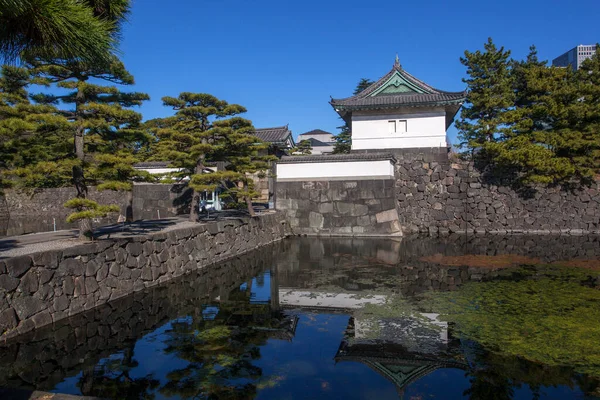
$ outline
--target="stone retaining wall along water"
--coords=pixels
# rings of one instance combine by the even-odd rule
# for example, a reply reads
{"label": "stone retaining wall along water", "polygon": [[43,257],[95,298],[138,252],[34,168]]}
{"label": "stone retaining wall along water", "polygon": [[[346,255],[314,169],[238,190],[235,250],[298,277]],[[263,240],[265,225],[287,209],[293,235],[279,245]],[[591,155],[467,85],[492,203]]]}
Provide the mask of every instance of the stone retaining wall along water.
{"label": "stone retaining wall along water", "polygon": [[288,226],[282,214],[272,213],[253,218],[224,220],[205,224],[195,224],[166,231],[122,239],[104,240],[75,246],[69,249],[43,252],[8,259],[0,260],[0,340],[4,340],[90,309],[127,295],[170,280],[187,273],[281,239],[288,235]]}
{"label": "stone retaining wall along water", "polygon": [[275,187],[276,208],[286,213],[293,233],[307,235],[356,236],[398,236],[403,235],[399,224],[395,193],[394,167],[395,159],[389,154],[339,154],[335,155],[300,156],[284,157],[277,163],[277,181]]}
{"label": "stone retaining wall along water", "polygon": [[396,190],[400,224],[404,233],[422,232],[433,235],[457,232],[487,233],[578,234],[600,234],[600,185],[569,190],[560,187],[516,188],[506,176],[496,178],[482,173],[471,163],[454,160],[431,159],[427,154],[419,154],[406,159],[399,158],[396,167]]}

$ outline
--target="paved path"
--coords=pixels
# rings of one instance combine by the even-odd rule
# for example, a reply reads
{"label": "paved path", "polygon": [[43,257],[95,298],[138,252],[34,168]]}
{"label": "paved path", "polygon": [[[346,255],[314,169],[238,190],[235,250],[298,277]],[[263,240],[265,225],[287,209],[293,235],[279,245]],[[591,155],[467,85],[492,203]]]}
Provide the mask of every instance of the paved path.
{"label": "paved path", "polygon": [[[0,238],[0,259],[35,253],[42,251],[63,249],[85,243],[77,239],[78,230],[63,230],[55,232],[46,232],[16,236]],[[178,228],[183,228],[189,225],[196,225],[197,223],[189,222],[187,216],[183,216],[156,220],[146,220],[125,224],[118,224],[95,228],[94,235],[97,240],[120,238],[125,238],[160,231],[167,231]],[[234,211],[224,211],[216,213],[211,213],[209,218],[201,218],[200,223],[247,216],[244,212]]]}
{"label": "paved path", "polygon": [[[49,250],[55,250],[67,248],[84,242],[77,239],[78,234],[78,230],[63,230],[55,232],[46,232],[16,236],[0,238],[0,259]],[[146,234],[153,232],[168,230],[176,226],[181,227],[186,224],[192,224],[184,218],[166,218],[168,219],[141,221],[128,224],[119,224],[101,227],[95,229],[95,236],[97,240],[109,238],[128,237]]]}

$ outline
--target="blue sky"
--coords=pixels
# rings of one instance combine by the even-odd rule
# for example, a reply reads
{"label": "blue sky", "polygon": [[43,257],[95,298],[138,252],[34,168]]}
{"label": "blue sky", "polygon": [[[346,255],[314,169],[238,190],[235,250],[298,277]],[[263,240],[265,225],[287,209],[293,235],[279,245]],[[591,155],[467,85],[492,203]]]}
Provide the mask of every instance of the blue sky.
{"label": "blue sky", "polygon": [[[175,96],[182,91],[210,93],[229,102],[244,105],[255,127],[288,125],[295,135],[317,128],[336,133],[341,121],[328,103],[330,97],[348,97],[361,77],[377,79],[390,70],[397,52],[404,68],[418,78],[441,90],[456,91],[463,89],[464,67],[458,62],[465,49],[476,50],[491,36],[496,43],[512,50],[514,58],[523,58],[531,44],[536,44],[541,58],[551,59],[578,45],[600,42],[600,0],[560,1],[556,0],[454,1],[435,0],[405,1],[306,0],[302,1],[272,0],[135,0],[130,21],[125,27],[121,48],[123,61],[136,78],[135,90],[149,93],[152,100],[140,108],[146,119],[171,115],[171,111],[161,105],[161,96]],[[451,127],[450,138],[454,142],[455,130]]]}

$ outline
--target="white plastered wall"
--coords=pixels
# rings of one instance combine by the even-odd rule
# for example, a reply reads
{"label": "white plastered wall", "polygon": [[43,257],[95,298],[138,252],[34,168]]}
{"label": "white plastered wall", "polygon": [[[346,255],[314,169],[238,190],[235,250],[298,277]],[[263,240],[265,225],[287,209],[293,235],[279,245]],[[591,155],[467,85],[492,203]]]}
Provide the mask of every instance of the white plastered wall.
{"label": "white plastered wall", "polygon": [[[444,108],[432,108],[420,110],[414,109],[396,110],[386,114],[369,112],[354,112],[352,116],[352,150],[406,148],[429,147],[447,147],[446,132],[446,114]],[[390,121],[396,121],[397,132],[390,132]],[[400,126],[403,125],[398,121],[406,121],[406,132],[401,132]]]}
{"label": "white plastered wall", "polygon": [[390,160],[375,160],[373,161],[353,161],[335,162],[293,163],[277,164],[277,181],[284,181],[315,180],[325,179],[329,180],[342,179],[387,179],[394,176],[394,166]]}

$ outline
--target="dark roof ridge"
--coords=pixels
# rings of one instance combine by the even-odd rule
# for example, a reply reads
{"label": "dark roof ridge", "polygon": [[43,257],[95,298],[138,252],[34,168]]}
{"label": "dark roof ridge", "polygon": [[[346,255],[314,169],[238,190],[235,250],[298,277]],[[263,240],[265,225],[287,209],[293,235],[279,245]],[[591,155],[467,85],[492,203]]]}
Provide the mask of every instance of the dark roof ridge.
{"label": "dark roof ridge", "polygon": [[357,95],[350,96],[345,98],[336,99],[332,98],[330,102],[332,104],[339,102],[342,102],[353,99],[363,99],[368,97],[386,83],[396,73],[398,73],[422,89],[428,94],[464,95],[466,94],[466,90],[460,91],[458,92],[444,91],[427,84],[406,71],[402,67],[399,63],[395,63],[391,70],[386,74]]}

